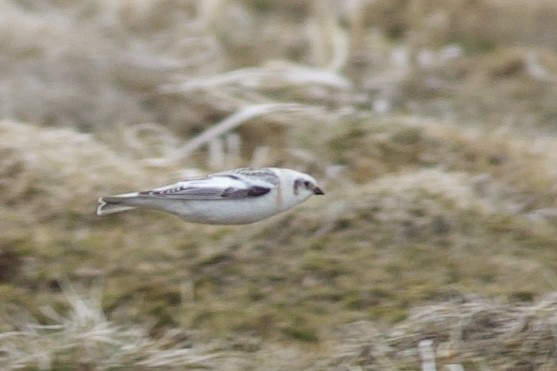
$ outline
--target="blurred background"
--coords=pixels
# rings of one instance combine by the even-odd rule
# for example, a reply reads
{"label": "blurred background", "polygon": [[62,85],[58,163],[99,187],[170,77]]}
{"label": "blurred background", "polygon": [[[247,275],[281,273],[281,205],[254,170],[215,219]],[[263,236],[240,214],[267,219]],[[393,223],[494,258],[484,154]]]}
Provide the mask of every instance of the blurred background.
{"label": "blurred background", "polygon": [[[552,370],[556,368],[557,296],[557,2],[552,0],[281,0],[3,0],[0,7],[0,365],[5,369],[292,369]],[[146,211],[99,218],[94,214],[98,196],[154,187],[186,177],[244,166],[281,166],[308,172],[322,183],[327,197],[313,198],[289,213],[256,224],[238,227],[189,225],[172,216]]]}

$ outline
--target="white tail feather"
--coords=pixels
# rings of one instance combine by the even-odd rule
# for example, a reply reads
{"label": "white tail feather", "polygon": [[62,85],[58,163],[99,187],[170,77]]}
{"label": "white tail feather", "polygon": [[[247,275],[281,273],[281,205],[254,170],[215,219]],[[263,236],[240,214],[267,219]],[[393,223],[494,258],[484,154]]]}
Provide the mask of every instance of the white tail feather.
{"label": "white tail feather", "polygon": [[98,199],[99,205],[97,209],[97,215],[104,215],[116,213],[134,209],[136,208],[134,206],[130,206],[125,204],[125,200],[127,199],[136,197],[139,194],[135,193],[128,193],[130,194],[125,194],[114,196],[102,197]]}

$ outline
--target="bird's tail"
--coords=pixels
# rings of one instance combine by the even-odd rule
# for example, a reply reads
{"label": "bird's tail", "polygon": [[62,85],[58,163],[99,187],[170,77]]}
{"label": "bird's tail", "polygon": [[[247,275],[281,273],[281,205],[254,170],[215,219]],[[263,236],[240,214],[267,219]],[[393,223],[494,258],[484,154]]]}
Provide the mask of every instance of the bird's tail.
{"label": "bird's tail", "polygon": [[135,199],[138,195],[138,193],[129,193],[120,195],[100,197],[98,200],[99,204],[97,210],[97,215],[103,215],[115,213],[135,209],[136,207],[129,204],[129,200]]}

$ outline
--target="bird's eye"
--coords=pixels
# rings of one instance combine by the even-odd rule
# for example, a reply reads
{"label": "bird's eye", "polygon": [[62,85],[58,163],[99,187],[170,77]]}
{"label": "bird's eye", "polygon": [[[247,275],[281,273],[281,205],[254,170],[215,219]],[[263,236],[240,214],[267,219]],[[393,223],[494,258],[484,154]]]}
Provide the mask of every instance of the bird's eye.
{"label": "bird's eye", "polygon": [[304,181],[304,184],[305,188],[309,189],[311,185],[311,182],[307,181]]}

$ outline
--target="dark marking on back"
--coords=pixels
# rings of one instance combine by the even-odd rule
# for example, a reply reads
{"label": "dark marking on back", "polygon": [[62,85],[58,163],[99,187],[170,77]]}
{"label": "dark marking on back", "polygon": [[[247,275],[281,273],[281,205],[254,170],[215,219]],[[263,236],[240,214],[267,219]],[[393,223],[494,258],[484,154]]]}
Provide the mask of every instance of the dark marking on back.
{"label": "dark marking on back", "polygon": [[157,191],[154,190],[146,191],[139,192],[140,195],[147,195],[154,196],[161,195],[159,196],[166,195],[177,193],[186,189],[188,188],[180,185],[179,187],[171,188],[163,190]]}
{"label": "dark marking on back", "polygon": [[251,168],[241,168],[236,170],[235,168],[234,173],[240,174],[249,177],[254,177],[258,179],[269,183],[276,186],[279,185],[280,181],[277,175],[273,171],[268,168],[253,169]]}
{"label": "dark marking on back", "polygon": [[226,177],[227,177],[234,180],[241,180],[241,178],[235,175],[231,174],[227,174],[225,175],[221,175],[219,176]]}
{"label": "dark marking on back", "polygon": [[246,189],[239,189],[232,187],[225,189],[222,193],[222,197],[227,198],[239,198],[254,197],[258,197],[268,193],[270,190],[269,188],[257,186],[253,186]]}
{"label": "dark marking on back", "polygon": [[254,197],[261,196],[270,192],[270,189],[265,187],[257,186],[253,186],[248,189],[248,196]]}

